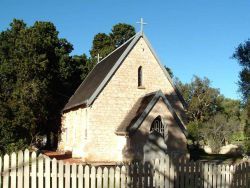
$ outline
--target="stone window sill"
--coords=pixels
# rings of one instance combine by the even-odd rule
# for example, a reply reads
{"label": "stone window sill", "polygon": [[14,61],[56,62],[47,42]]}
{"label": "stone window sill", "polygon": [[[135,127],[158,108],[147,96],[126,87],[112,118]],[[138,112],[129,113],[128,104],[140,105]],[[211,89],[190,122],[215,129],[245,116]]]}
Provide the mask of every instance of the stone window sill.
{"label": "stone window sill", "polygon": [[145,87],[143,86],[138,86],[138,89],[145,89]]}

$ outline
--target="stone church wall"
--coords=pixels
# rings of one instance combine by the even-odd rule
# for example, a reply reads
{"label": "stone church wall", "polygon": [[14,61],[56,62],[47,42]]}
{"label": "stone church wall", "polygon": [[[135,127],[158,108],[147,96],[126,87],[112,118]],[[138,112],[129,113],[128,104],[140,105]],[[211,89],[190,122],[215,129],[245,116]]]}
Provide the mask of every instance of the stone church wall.
{"label": "stone church wall", "polygon": [[[123,121],[138,99],[148,93],[156,91],[160,89],[166,94],[169,94],[175,92],[171,84],[170,84],[144,40],[142,37],[134,47],[115,74],[108,83],[89,109],[89,123],[87,137],[87,143],[84,148],[88,150],[85,157],[86,161],[119,161],[123,160],[123,153],[127,140],[125,136],[117,136],[115,133],[116,128],[123,122],[124,124],[129,123]],[[143,78],[142,82],[144,87],[138,88],[138,70],[139,66],[142,66]],[[182,107],[181,103],[177,102],[181,109]]]}
{"label": "stone church wall", "polygon": [[125,151],[124,152],[127,160],[143,160],[148,156],[152,155],[157,156],[157,153],[164,153],[161,148],[155,148],[151,150],[147,153],[145,149],[149,143],[148,142],[148,138],[150,131],[150,126],[154,120],[154,119],[160,115],[164,125],[165,125],[165,135],[164,140],[167,141],[167,152],[171,153],[173,152],[177,153],[184,154],[187,152],[187,144],[185,136],[182,132],[166,105],[161,98],[152,109],[143,122],[139,128],[129,139],[129,143]]}

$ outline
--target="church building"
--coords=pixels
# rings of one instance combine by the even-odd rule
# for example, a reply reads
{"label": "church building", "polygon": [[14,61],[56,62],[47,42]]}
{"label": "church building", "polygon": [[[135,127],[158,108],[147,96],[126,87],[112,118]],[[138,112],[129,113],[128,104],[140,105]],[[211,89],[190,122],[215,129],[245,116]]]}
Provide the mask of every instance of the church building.
{"label": "church building", "polygon": [[161,63],[147,38],[143,32],[139,32],[99,62],[81,84],[67,103],[62,112],[62,117],[61,138],[58,144],[58,150],[66,152],[71,151],[73,157],[79,157],[88,162],[113,162],[137,160],[145,160],[162,155],[166,155],[172,152],[180,154],[187,154],[187,145],[185,121],[185,102],[181,94],[174,84],[171,78],[165,68]]}

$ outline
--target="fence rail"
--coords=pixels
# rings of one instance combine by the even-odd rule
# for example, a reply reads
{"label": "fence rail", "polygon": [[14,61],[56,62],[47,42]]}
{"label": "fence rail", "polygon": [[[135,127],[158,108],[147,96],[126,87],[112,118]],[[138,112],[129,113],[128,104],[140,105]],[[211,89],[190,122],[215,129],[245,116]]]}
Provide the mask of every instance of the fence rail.
{"label": "fence rail", "polygon": [[27,149],[24,152],[20,151],[16,154],[6,155],[2,158],[0,156],[0,188],[75,188],[102,188],[149,187],[171,188],[202,187],[218,187],[239,187],[250,188],[250,166],[247,162],[235,165],[217,165],[210,163],[202,163],[190,161],[180,160],[166,156],[165,158],[159,159],[155,159],[154,161],[142,163],[137,162],[125,165],[109,166],[101,166],[97,167],[93,166],[77,164],[70,164],[59,161],[41,155],[37,156],[35,152],[31,153]]}

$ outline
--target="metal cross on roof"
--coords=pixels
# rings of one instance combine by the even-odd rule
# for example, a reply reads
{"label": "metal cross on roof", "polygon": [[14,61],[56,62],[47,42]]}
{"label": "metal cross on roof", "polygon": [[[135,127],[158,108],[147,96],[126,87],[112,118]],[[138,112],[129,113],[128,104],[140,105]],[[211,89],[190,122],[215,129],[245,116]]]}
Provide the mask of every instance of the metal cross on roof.
{"label": "metal cross on roof", "polygon": [[99,63],[101,58],[102,58],[99,54],[98,52],[97,56],[94,57],[97,58],[97,63]]}
{"label": "metal cross on roof", "polygon": [[144,22],[143,19],[142,17],[140,20],[140,22],[135,22],[140,24],[140,31],[143,32],[143,25],[144,25],[148,24]]}

